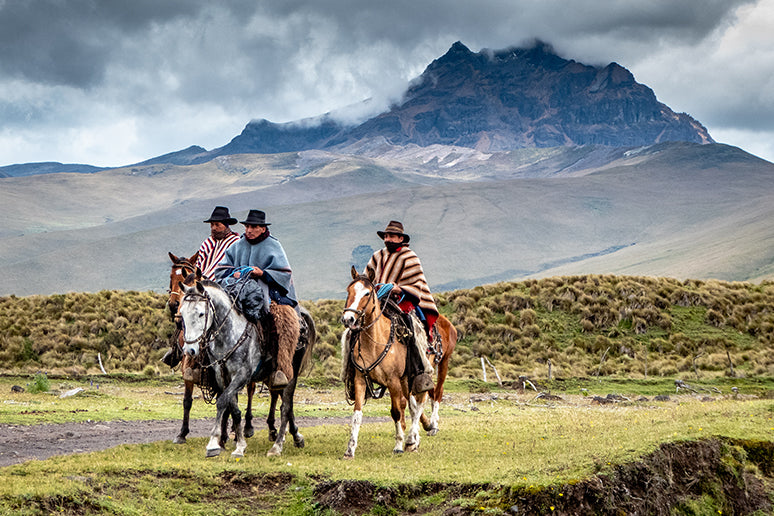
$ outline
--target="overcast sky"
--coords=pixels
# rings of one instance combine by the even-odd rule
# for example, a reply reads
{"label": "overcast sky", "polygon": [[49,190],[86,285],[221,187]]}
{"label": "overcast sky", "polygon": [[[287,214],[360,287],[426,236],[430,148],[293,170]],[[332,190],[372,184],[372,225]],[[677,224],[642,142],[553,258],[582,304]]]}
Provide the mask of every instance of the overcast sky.
{"label": "overcast sky", "polygon": [[614,61],[631,70],[638,82],[651,86],[659,100],[678,112],[687,112],[706,126],[716,141],[734,145],[774,162],[774,0],[389,0],[0,0],[0,165],[46,161],[112,166],[130,164],[196,144],[211,149],[227,144],[252,118],[283,122],[314,116],[371,98],[373,106],[386,106],[389,99],[397,99],[409,83],[458,39],[474,52],[520,46],[536,38],[550,43],[563,58],[600,66]]}

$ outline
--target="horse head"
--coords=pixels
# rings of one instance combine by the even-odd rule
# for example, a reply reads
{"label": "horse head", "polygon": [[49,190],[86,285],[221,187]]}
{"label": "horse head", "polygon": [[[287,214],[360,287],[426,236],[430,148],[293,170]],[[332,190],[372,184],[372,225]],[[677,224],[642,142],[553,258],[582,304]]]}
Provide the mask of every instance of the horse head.
{"label": "horse head", "polygon": [[186,283],[190,286],[194,283],[189,278],[199,269],[195,266],[198,259],[198,251],[189,258],[179,257],[170,252],[168,254],[172,264],[169,283],[169,298],[167,304],[172,316],[176,316],[182,295],[182,292],[179,285],[181,282]]}
{"label": "horse head", "polygon": [[183,352],[190,355],[195,356],[200,353],[207,340],[209,331],[212,327],[216,314],[212,298],[201,281],[196,281],[195,285],[190,287],[178,282],[182,297],[179,305],[178,312],[182,318],[184,330],[184,341]]}
{"label": "horse head", "polygon": [[367,275],[362,275],[358,273],[354,266],[351,267],[351,274],[353,279],[347,288],[347,297],[341,319],[342,324],[347,328],[354,330],[358,330],[362,328],[363,324],[377,317],[381,312],[377,297],[377,293],[373,281],[374,277],[372,269],[367,270]]}

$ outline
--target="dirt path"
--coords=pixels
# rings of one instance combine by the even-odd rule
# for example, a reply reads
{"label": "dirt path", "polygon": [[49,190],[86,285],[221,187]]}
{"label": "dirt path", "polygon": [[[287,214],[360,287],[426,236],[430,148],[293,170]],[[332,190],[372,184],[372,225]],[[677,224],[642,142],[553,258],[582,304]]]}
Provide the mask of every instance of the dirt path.
{"label": "dirt path", "polygon": [[[126,421],[120,420],[107,422],[69,423],[46,425],[14,425],[0,424],[0,468],[34,459],[43,460],[53,456],[98,451],[124,444],[139,444],[172,439],[180,432],[181,420],[147,421]],[[296,417],[297,424],[301,428],[326,424],[349,424],[350,418],[328,418]],[[208,436],[213,424],[213,419],[190,420],[190,438]],[[256,435],[264,439],[266,426],[259,420],[254,420]],[[364,418],[373,421],[387,421],[389,418]]]}

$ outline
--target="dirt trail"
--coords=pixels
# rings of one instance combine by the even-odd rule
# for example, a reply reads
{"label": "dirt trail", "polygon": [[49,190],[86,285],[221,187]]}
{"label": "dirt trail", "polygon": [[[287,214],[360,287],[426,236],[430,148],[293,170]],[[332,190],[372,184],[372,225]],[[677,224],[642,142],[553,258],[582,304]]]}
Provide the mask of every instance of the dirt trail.
{"label": "dirt trail", "polygon": [[[43,460],[54,456],[103,450],[124,444],[139,444],[172,439],[180,432],[181,420],[143,421],[119,421],[52,424],[48,425],[16,425],[0,424],[0,468],[34,459]],[[302,428],[327,424],[349,424],[350,417],[330,418],[296,417],[297,425]],[[210,419],[191,420],[189,438],[209,436],[214,420]],[[254,422],[257,438],[266,439],[266,426],[257,418]],[[365,418],[374,421],[385,421],[389,418]]]}

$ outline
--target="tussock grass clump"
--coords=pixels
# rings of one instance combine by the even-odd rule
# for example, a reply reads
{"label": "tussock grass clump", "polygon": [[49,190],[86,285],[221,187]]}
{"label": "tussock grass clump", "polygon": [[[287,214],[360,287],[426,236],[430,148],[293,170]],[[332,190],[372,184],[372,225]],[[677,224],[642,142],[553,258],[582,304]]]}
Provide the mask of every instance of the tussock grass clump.
{"label": "tussock grass clump", "polygon": [[[556,374],[629,376],[668,376],[684,372],[694,375],[774,375],[774,282],[748,283],[591,274],[499,283],[435,295],[441,312],[453,321],[461,339],[451,360],[450,377],[481,379],[481,357],[487,357],[506,380],[523,375],[547,375],[549,358]],[[175,329],[165,306],[167,296],[155,293],[104,291],[92,294],[78,293],[20,298],[13,296],[0,298],[0,361],[6,371],[30,373],[38,371],[98,374],[98,354],[109,372],[143,372],[149,365],[171,373],[158,363]],[[304,301],[316,322],[318,334],[312,376],[337,378],[340,370],[341,300]]]}

